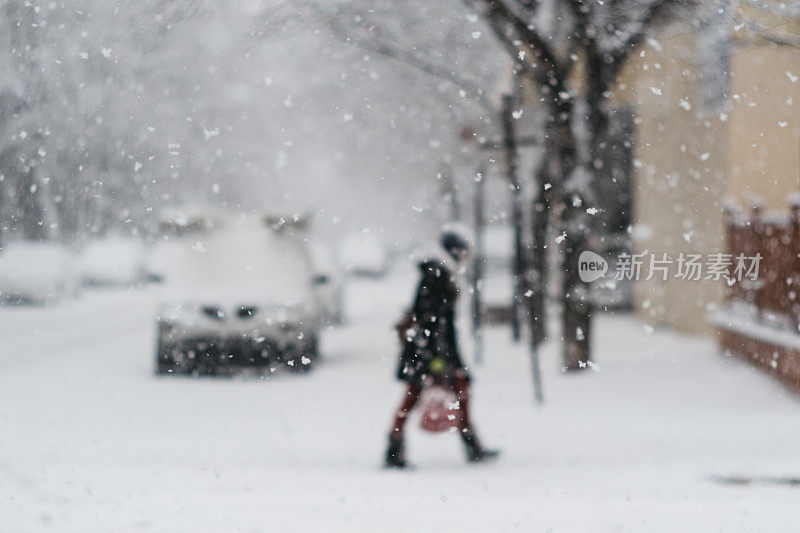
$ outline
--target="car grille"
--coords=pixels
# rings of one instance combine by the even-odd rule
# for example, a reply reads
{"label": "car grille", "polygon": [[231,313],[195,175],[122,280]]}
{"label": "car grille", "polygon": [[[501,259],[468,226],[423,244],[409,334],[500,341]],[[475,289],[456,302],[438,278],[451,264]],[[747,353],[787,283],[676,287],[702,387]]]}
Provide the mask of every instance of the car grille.
{"label": "car grille", "polygon": [[203,305],[201,309],[202,314],[211,319],[217,321],[224,321],[229,317],[235,317],[241,320],[248,320],[253,318],[258,312],[258,307],[250,305],[242,305],[234,308],[231,314],[226,313],[225,309],[219,306],[209,305]]}

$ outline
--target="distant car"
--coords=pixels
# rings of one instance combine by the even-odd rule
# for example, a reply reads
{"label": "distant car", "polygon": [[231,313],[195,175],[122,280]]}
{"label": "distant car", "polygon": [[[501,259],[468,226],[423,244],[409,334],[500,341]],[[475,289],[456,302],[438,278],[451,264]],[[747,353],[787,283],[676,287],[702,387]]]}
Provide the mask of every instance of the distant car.
{"label": "distant car", "polygon": [[292,230],[291,223],[275,225],[255,217],[235,217],[202,236],[168,241],[160,254],[165,273],[165,297],[157,316],[157,339],[156,371],[161,374],[229,374],[248,368],[268,374],[280,368],[295,372],[308,372],[318,360],[318,341],[321,322],[312,283],[311,261],[304,239]]}
{"label": "distant car", "polygon": [[381,277],[387,273],[389,262],[387,250],[380,238],[376,234],[359,232],[347,235],[341,245],[339,252],[340,262],[349,273],[357,276],[370,277]]}
{"label": "distant car", "polygon": [[66,247],[59,243],[48,242],[16,241],[7,244],[0,248],[0,302],[12,305],[41,305],[54,303],[76,296],[78,289],[78,281],[75,257]]}
{"label": "distant car", "polygon": [[147,271],[145,261],[145,248],[142,242],[136,239],[128,237],[110,237],[92,241],[87,244],[80,255],[80,274],[84,286],[128,287],[141,283],[147,279]]}
{"label": "distant car", "polygon": [[318,240],[313,240],[308,244],[312,262],[312,281],[315,291],[321,316],[325,323],[335,325],[341,324],[344,320],[344,283],[341,269],[330,247]]}

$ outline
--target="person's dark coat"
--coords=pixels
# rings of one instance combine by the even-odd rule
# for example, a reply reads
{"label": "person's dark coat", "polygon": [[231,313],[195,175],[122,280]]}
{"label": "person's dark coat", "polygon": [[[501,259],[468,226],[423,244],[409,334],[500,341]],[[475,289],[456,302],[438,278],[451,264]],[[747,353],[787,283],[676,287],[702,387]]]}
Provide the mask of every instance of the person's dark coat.
{"label": "person's dark coat", "polygon": [[420,263],[421,277],[416,296],[411,312],[412,324],[404,343],[397,372],[397,379],[408,382],[419,382],[429,375],[441,378],[451,377],[454,372],[461,370],[466,376],[466,370],[460,356],[456,340],[455,319],[455,308],[458,291],[453,275],[443,262],[436,260],[428,260]]}

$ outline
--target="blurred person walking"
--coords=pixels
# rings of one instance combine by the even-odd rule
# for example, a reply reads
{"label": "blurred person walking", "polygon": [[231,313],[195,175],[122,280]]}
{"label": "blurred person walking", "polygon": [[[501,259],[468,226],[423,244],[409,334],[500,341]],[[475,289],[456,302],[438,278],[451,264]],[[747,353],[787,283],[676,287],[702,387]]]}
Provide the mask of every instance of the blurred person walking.
{"label": "blurred person walking", "polygon": [[420,263],[421,277],[413,306],[397,326],[398,334],[403,345],[396,378],[408,384],[403,399],[395,414],[385,458],[385,466],[391,468],[405,468],[407,464],[404,447],[404,428],[407,420],[425,390],[433,386],[449,388],[455,395],[456,425],[469,462],[480,462],[496,458],[500,451],[484,448],[477,437],[469,415],[470,396],[469,391],[471,377],[459,354],[455,325],[455,306],[459,293],[458,274],[464,270],[469,252],[468,239],[458,230],[446,230],[441,234],[440,241],[441,254],[428,258]]}

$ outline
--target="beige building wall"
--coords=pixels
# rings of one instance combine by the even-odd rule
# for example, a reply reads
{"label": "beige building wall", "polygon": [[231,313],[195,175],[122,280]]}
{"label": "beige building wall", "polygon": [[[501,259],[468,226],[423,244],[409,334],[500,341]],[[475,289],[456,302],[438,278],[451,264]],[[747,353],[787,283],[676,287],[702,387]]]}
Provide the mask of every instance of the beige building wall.
{"label": "beige building wall", "polygon": [[[680,253],[705,255],[723,250],[722,201],[726,188],[726,170],[729,151],[727,118],[722,111],[702,115],[697,102],[697,67],[691,60],[696,56],[693,35],[681,34],[661,41],[657,50],[651,46],[643,47],[639,55],[629,64],[620,84],[620,97],[630,100],[636,111],[635,163],[633,198],[634,210],[634,246],[637,253],[647,252],[677,258]],[[711,280],[691,281],[678,279],[672,275],[665,281],[659,278],[641,280],[635,286],[635,305],[640,315],[653,324],[669,326],[686,333],[703,334],[713,332],[705,317],[721,302],[722,289],[719,283]],[[675,274],[677,267],[674,263],[670,273]]]}
{"label": "beige building wall", "polygon": [[747,204],[754,197],[760,198],[767,208],[785,208],[788,194],[800,194],[800,49],[765,45],[734,48],[732,59],[732,96],[729,116],[731,132],[728,194],[742,205]]}
{"label": "beige building wall", "polygon": [[[668,253],[672,258],[681,253],[709,254],[725,250],[722,208],[728,197],[745,206],[755,197],[759,197],[767,208],[785,208],[789,194],[800,194],[800,50],[758,41],[747,42],[740,38],[731,48],[730,70],[731,78],[730,98],[719,109],[700,111],[697,103],[699,66],[693,62],[697,56],[693,34],[683,34],[660,40],[657,49],[646,45],[624,71],[617,97],[631,101],[636,111],[634,199],[635,247],[638,252]],[[721,303],[722,284],[714,281],[691,282],[674,279],[666,280],[643,280],[636,285],[635,302],[640,315],[653,323],[668,325],[686,333],[707,334],[715,331],[707,324],[707,315]]]}

